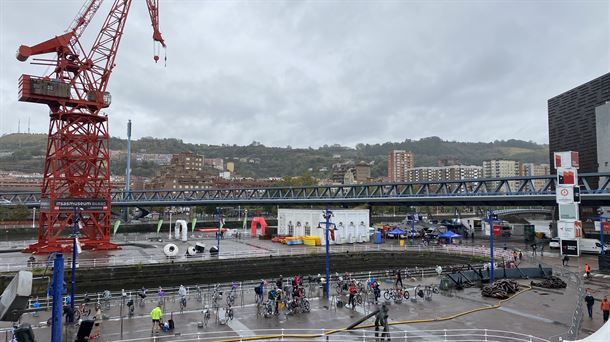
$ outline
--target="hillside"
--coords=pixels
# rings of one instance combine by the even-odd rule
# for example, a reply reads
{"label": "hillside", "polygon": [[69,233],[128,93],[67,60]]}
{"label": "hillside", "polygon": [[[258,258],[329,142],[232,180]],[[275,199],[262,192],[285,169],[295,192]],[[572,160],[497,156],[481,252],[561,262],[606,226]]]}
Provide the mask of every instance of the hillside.
{"label": "hillside", "polygon": [[[223,158],[227,161],[233,161],[239,174],[252,177],[289,176],[304,175],[311,168],[313,177],[327,177],[329,172],[318,172],[322,168],[331,168],[332,164],[350,159],[357,161],[374,162],[371,170],[373,178],[387,174],[387,153],[394,149],[409,150],[415,152],[415,166],[436,166],[439,159],[452,158],[469,165],[482,165],[483,160],[496,159],[513,159],[525,162],[548,163],[548,146],[519,140],[497,141],[490,143],[473,143],[445,141],[437,137],[430,137],[417,140],[408,139],[402,142],[386,142],[382,144],[359,144],[354,148],[337,145],[325,145],[319,148],[295,149],[288,147],[268,147],[256,142],[247,146],[223,145],[189,144],[177,139],[158,139],[147,137],[132,142],[132,151],[144,153],[176,153],[189,151],[202,154],[207,158]],[[46,146],[46,134],[11,134],[0,137],[0,170],[17,170],[27,172],[41,172],[43,167],[44,153]],[[157,167],[152,164],[133,165],[133,175],[151,176]],[[126,150],[127,140],[111,137],[110,146],[111,150]],[[126,162],[122,160],[111,164],[112,174],[123,174]],[[260,159],[260,163],[240,162],[239,158]]]}

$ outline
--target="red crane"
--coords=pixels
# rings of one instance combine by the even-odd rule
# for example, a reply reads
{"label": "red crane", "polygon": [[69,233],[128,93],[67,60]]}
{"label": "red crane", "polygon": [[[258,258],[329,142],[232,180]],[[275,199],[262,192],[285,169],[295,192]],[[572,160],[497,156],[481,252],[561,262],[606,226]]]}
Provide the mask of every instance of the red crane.
{"label": "red crane", "polygon": [[[71,249],[70,233],[75,213],[80,215],[80,241],[83,249],[111,250],[119,247],[110,242],[110,226],[111,212],[108,117],[100,111],[111,104],[111,94],[106,91],[120,43],[132,0],[115,0],[89,52],[85,54],[80,38],[104,0],[87,0],[65,33],[33,46],[20,46],[16,54],[19,61],[25,61],[31,56],[55,53],[55,59],[35,58],[33,64],[52,66],[52,73],[42,77],[22,75],[19,81],[19,101],[41,103],[49,106],[50,121],[42,187],[38,234],[38,241],[26,248],[25,252],[44,253]],[[165,43],[159,30],[159,0],[146,0],[153,27],[153,41],[165,47]],[[159,59],[155,52],[154,58],[155,62]]]}

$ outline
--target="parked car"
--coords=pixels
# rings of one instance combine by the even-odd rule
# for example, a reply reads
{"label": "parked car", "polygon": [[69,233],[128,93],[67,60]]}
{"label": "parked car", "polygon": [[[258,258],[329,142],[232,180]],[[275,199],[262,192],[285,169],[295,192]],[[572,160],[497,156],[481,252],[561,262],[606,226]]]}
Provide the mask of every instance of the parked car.
{"label": "parked car", "polygon": [[556,238],[552,238],[549,243],[549,248],[554,249],[559,249],[560,247],[560,240],[557,236]]}

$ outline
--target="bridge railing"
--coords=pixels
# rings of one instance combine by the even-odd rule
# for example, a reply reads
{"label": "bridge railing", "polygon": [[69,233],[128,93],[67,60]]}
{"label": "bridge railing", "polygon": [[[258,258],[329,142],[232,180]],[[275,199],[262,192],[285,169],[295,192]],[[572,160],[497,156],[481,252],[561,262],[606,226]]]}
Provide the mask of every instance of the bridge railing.
{"label": "bridge railing", "polygon": [[[553,196],[556,185],[556,175],[515,177],[492,179],[476,179],[449,181],[342,185],[291,187],[198,189],[135,190],[130,192],[116,191],[111,193],[113,203],[123,205],[134,203],[147,203],[162,204],[167,203],[230,202],[271,202],[275,200],[297,200],[304,201],[325,200],[332,201],[350,199],[358,199],[444,197],[448,198],[457,197],[518,196]],[[610,172],[602,173],[579,174],[582,198],[586,199],[586,195],[606,194],[610,193]],[[40,192],[0,192],[0,206],[23,204],[36,207],[40,202]]]}

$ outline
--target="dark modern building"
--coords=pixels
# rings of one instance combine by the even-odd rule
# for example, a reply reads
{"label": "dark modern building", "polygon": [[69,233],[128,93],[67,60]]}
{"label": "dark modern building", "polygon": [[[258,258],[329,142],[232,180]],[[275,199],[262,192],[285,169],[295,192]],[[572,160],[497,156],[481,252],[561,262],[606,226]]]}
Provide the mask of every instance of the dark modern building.
{"label": "dark modern building", "polygon": [[549,146],[551,169],[553,165],[553,153],[560,151],[578,151],[580,163],[579,173],[598,172],[598,162],[596,128],[596,115],[595,108],[610,100],[610,72],[602,76],[563,93],[548,100]]}

